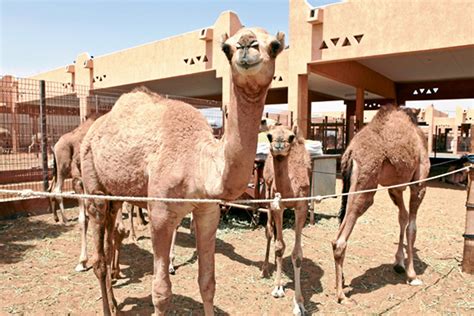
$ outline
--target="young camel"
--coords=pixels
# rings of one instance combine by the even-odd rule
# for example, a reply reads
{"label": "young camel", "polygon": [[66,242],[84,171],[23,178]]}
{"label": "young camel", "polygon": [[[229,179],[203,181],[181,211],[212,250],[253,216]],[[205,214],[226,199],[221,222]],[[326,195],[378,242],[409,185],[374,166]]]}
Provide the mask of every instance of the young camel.
{"label": "young camel", "polygon": [[[203,115],[190,105],[176,100],[166,99],[148,91],[138,90],[121,96],[111,111],[97,120],[87,134],[81,147],[81,162],[83,179],[86,192],[96,194],[107,194],[127,196],[145,196],[175,198],[204,198],[231,200],[240,196],[246,188],[252,171],[257,144],[257,134],[267,92],[273,77],[276,57],[284,47],[284,34],[279,32],[275,38],[260,28],[243,28],[230,38],[223,37],[222,49],[229,61],[231,72],[231,94],[224,134],[221,140],[216,140],[209,125]],[[195,223],[199,270],[198,281],[206,315],[213,315],[213,302],[215,290],[214,260],[216,232],[220,216],[218,203],[179,203],[149,202],[147,208],[150,216],[152,244],[154,255],[154,273],[152,297],[156,315],[164,315],[171,300],[171,284],[168,269],[172,235],[182,218],[192,210]],[[116,314],[117,308],[110,279],[111,245],[113,238],[113,224],[121,203],[114,201],[109,202],[97,199],[86,201],[93,233],[96,254],[98,259],[93,267],[101,288],[104,315]],[[141,207],[146,207],[146,203],[136,203]]]}
{"label": "young camel", "polygon": [[[382,107],[370,123],[359,132],[352,140],[342,158],[343,192],[351,192],[375,188],[379,185],[388,186],[405,183],[416,180],[424,179],[428,176],[430,165],[426,141],[422,131],[417,127],[416,118],[417,110],[396,107],[391,105]],[[398,188],[389,190],[390,197],[399,210],[399,217],[400,231],[398,248],[395,257],[395,264],[394,269],[399,273],[406,272],[409,285],[419,285],[423,283],[417,278],[413,263],[413,254],[416,235],[416,214],[425,194],[425,182],[410,186],[409,213],[405,208],[403,200],[403,192],[406,187]],[[343,264],[348,239],[358,218],[372,205],[375,192],[371,192],[343,197],[339,217],[341,221],[336,240],[332,242],[336,269],[336,282],[337,300],[341,303],[352,303],[343,292]],[[407,267],[405,268],[403,244],[405,231],[407,239]]]}
{"label": "young camel", "polygon": [[[284,198],[306,197],[309,195],[311,162],[309,154],[305,148],[304,139],[298,135],[297,127],[295,125],[292,130],[283,126],[277,126],[270,128],[267,136],[270,142],[270,152],[265,162],[263,176],[271,199],[278,193]],[[274,289],[271,294],[277,298],[283,297],[285,293],[281,279],[282,265],[282,260],[285,249],[285,244],[283,238],[283,213],[285,208],[293,208],[295,213],[295,244],[291,257],[294,269],[295,285],[295,293],[293,314],[302,316],[305,312],[300,283],[300,274],[302,259],[301,235],[306,219],[308,208],[308,201],[297,201],[295,202],[285,202],[278,205],[271,204],[266,227],[267,244],[264,264],[262,268],[263,277],[268,277],[268,266],[270,245],[274,232],[276,232],[275,255],[277,268]]]}
{"label": "young camel", "polygon": [[[55,193],[61,193],[66,179],[72,176],[73,182],[73,190],[78,194],[83,193],[83,188],[81,179],[80,160],[80,146],[88,130],[98,117],[96,114],[92,114],[85,121],[72,131],[61,136],[53,149],[53,159],[54,163],[53,172],[53,178],[48,191]],[[86,271],[86,264],[88,259],[87,254],[87,234],[88,218],[85,212],[83,201],[79,199],[79,222],[81,230],[81,253],[79,258],[79,262],[75,269],[77,272]],[[55,202],[59,201],[59,208],[63,224],[66,224],[68,220],[64,213],[64,205],[62,197],[50,198],[50,208],[53,213],[55,221],[59,222]]]}

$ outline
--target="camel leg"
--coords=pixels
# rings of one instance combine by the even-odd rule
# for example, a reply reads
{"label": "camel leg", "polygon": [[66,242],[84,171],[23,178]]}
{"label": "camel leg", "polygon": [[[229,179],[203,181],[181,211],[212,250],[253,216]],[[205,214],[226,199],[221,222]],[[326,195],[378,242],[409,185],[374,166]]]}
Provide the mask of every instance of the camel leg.
{"label": "camel leg", "polygon": [[280,298],[285,296],[284,288],[282,284],[281,278],[282,268],[282,262],[285,249],[285,244],[283,238],[283,214],[284,208],[274,211],[273,216],[275,226],[276,230],[275,253],[276,264],[277,268],[275,280],[275,287],[272,292],[272,296],[276,298]]}
{"label": "camel leg", "polygon": [[145,216],[143,212],[142,208],[138,208],[138,212],[139,216],[138,217],[139,225],[143,226],[147,225],[147,220],[146,222]]}
{"label": "camel leg", "polygon": [[[337,299],[339,303],[352,303],[346,297],[343,291],[343,265],[348,239],[353,229],[358,218],[372,205],[373,201],[374,192],[368,193],[349,196],[349,198],[345,217],[339,228],[336,240],[332,242],[334,259],[335,259],[336,277],[336,287]],[[370,186],[357,186],[354,190],[351,185],[350,192],[367,188],[370,189],[376,186],[374,185]],[[355,179],[352,183],[356,183]]]}
{"label": "camel leg", "polygon": [[315,203],[313,202],[309,203],[311,204],[309,208],[310,214],[310,218],[309,223],[310,225],[314,225],[315,224],[314,213],[315,205],[314,207]]}
{"label": "camel leg", "polygon": [[[87,232],[89,219],[86,213],[86,210],[83,199],[78,199],[79,214],[78,219],[80,227],[81,233],[81,253],[79,258],[79,262],[75,268],[75,272],[83,272],[87,270],[86,265],[88,260],[87,251]],[[78,194],[82,194],[84,192],[81,179],[75,178],[73,181],[73,187],[74,191]]]}
{"label": "camel leg", "polygon": [[[54,193],[61,193],[62,191],[63,185],[65,180],[61,172],[58,172],[57,179],[55,186],[53,190]],[[59,206],[61,216],[63,225],[64,223],[65,225],[68,221],[67,217],[65,215],[64,204],[63,199],[64,198],[60,197],[55,198],[57,199]],[[57,214],[55,208],[53,208],[55,217],[55,221],[57,217]]]}
{"label": "camel leg", "polygon": [[389,192],[390,197],[394,203],[399,209],[399,215],[398,220],[399,218],[400,231],[398,247],[395,257],[395,261],[394,270],[398,273],[405,273],[405,264],[404,259],[405,261],[404,248],[404,237],[406,229],[408,222],[408,213],[405,207],[403,199],[403,189],[390,189]]}
{"label": "camel leg", "polygon": [[193,212],[193,217],[195,224],[196,241],[198,254],[198,264],[199,268],[198,277],[198,281],[201,295],[203,302],[205,315],[209,316],[214,314],[214,308],[213,303],[215,292],[215,255],[216,233],[220,218],[220,210],[218,204],[214,204],[206,206],[202,205],[203,207]]}
{"label": "camel leg", "polygon": [[124,202],[123,204],[119,206],[116,217],[116,222],[114,222],[113,230],[113,243],[112,258],[113,256],[112,263],[112,280],[116,280],[120,278],[120,269],[119,260],[122,242],[124,238],[128,237],[129,231],[126,230],[123,220],[123,209],[127,207]]}
{"label": "camel leg", "polygon": [[295,209],[295,215],[296,219],[295,224],[295,243],[293,251],[291,257],[294,270],[295,293],[293,313],[295,315],[304,315],[306,311],[304,307],[304,300],[301,289],[300,275],[302,262],[303,258],[303,253],[301,243],[301,239],[303,227],[304,227],[307,215],[307,205],[303,205]]}
{"label": "camel leg", "polygon": [[[117,231],[116,226],[117,217],[122,214],[121,213],[122,202],[110,202],[109,212],[106,214],[105,231],[105,241],[104,250],[107,270],[106,279],[106,285],[107,295],[109,307],[113,315],[117,312],[117,303],[114,297],[112,285],[112,277],[119,273],[119,269],[114,266],[115,270],[112,270],[112,266],[114,259],[114,255],[116,250],[120,245],[115,244]],[[117,260],[117,266],[118,264],[118,258]]]}
{"label": "camel leg", "polygon": [[265,232],[267,240],[265,256],[265,258],[264,262],[262,266],[262,277],[264,278],[268,278],[269,276],[269,270],[268,272],[269,266],[269,259],[270,247],[271,241],[274,236],[274,225],[272,217],[272,211],[273,210],[269,209],[267,220],[266,228]]}
{"label": "camel leg", "polygon": [[179,226],[174,230],[172,237],[171,245],[170,250],[169,256],[170,260],[169,267],[169,273],[173,275],[177,272],[176,271],[174,267],[174,263],[175,255],[174,251],[177,233],[178,228]]}
{"label": "camel leg", "polygon": [[97,258],[93,265],[94,272],[99,282],[101,291],[103,308],[103,314],[107,316],[115,313],[114,309],[110,310],[106,281],[110,276],[107,272],[107,263],[104,248],[105,234],[107,218],[107,202],[102,200],[86,201],[86,207],[88,214],[90,217],[90,226],[92,230],[94,245],[94,256]]}
{"label": "camel leg", "polygon": [[[152,298],[155,310],[155,315],[164,315],[171,301],[172,292],[171,291],[171,285],[168,268],[169,266],[169,252],[170,252],[172,236],[175,229],[182,217],[168,207],[165,203],[157,202],[149,203],[148,212],[151,225],[151,236],[154,255],[154,273],[152,285]],[[160,192],[151,192],[150,195],[156,196],[160,196]]]}
{"label": "camel leg", "polygon": [[409,284],[414,286],[421,285],[422,281],[418,279],[414,268],[413,258],[414,254],[414,245],[416,238],[416,218],[418,209],[424,197],[426,190],[425,186],[416,185],[411,187],[410,195],[409,210],[409,221],[408,226],[406,231],[407,239],[407,267],[406,272]]}

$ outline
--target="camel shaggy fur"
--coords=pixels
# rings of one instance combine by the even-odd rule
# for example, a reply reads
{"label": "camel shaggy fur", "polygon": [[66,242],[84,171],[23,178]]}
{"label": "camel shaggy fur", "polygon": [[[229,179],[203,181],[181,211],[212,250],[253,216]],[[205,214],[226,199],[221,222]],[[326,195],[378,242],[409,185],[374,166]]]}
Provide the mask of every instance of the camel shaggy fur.
{"label": "camel shaggy fur", "polygon": [[[257,136],[267,92],[273,77],[276,57],[284,47],[284,34],[279,32],[275,38],[260,28],[243,28],[230,38],[223,37],[222,48],[230,64],[231,82],[231,92],[224,135],[220,141],[214,138],[212,130],[203,115],[190,105],[176,100],[166,99],[143,89],[121,96],[111,111],[97,120],[87,134],[81,147],[81,163],[84,185],[87,193],[126,196],[148,196],[168,198],[207,198],[231,200],[240,196],[246,188],[252,171],[257,145]],[[206,315],[213,315],[213,303],[215,291],[214,260],[216,232],[220,216],[218,203],[180,203],[150,202],[147,207],[145,203],[136,203],[141,207],[146,207],[150,217],[152,244],[154,255],[154,276],[152,288],[152,297],[156,315],[164,315],[171,300],[171,284],[168,270],[171,241],[173,233],[183,217],[192,210],[195,223],[199,270],[198,281]],[[113,227],[121,202],[98,200],[86,201],[93,233],[96,254],[98,259],[93,267],[101,288],[104,315],[116,314],[117,308],[109,273],[112,256]]]}
{"label": "camel shaggy fur", "polygon": [[[370,123],[357,134],[350,143],[342,158],[343,192],[351,192],[377,188],[378,185],[389,186],[427,178],[429,172],[430,164],[425,136],[417,126],[416,120],[417,110],[396,107],[390,105],[381,108]],[[413,264],[414,246],[416,235],[416,217],[418,209],[425,195],[425,182],[410,186],[410,192],[409,211],[406,210],[403,200],[403,192],[406,187],[398,188],[389,190],[390,197],[399,210],[399,219],[400,231],[398,248],[395,257],[395,270],[400,273],[406,272],[409,284],[418,285],[422,283],[417,277]],[[342,303],[350,302],[343,292],[343,264],[348,239],[358,218],[372,205],[375,192],[370,192],[343,197],[339,216],[341,223],[336,239],[333,243],[333,249],[336,268],[336,288],[338,301]],[[405,232],[407,239],[407,265],[405,269],[405,258],[403,246]]]}
{"label": "camel shaggy fur", "polygon": [[[298,135],[296,125],[291,131],[288,127],[280,126],[271,127],[267,135],[270,143],[270,152],[265,162],[263,175],[267,188],[269,198],[273,198],[276,194],[280,194],[282,198],[292,198],[305,197],[309,196],[311,162],[309,154],[305,148],[304,139]],[[275,287],[271,294],[275,297],[283,297],[285,293],[281,278],[282,266],[282,260],[285,249],[285,244],[283,238],[283,213],[286,208],[293,208],[295,213],[295,245],[291,256],[294,269],[295,287],[295,293],[293,314],[304,315],[304,299],[302,295],[300,283],[300,274],[302,259],[301,235],[306,219],[308,208],[307,201],[282,202],[277,205],[271,204],[266,229],[267,244],[264,264],[262,268],[263,277],[268,277],[268,267],[270,243],[276,231],[275,256],[277,268],[275,282]]]}

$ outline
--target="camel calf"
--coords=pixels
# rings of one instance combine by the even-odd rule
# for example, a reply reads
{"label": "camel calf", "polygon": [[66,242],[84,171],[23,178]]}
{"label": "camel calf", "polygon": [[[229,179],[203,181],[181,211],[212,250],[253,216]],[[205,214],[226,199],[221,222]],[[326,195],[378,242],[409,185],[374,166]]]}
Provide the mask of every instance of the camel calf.
{"label": "camel calf", "polygon": [[[378,185],[389,186],[424,179],[428,176],[430,165],[426,141],[423,132],[417,127],[416,118],[418,112],[412,109],[404,109],[394,106],[383,106],[368,125],[361,130],[351,141],[342,158],[341,166],[343,178],[343,192],[351,192],[377,188]],[[413,263],[414,245],[416,234],[416,218],[418,209],[425,195],[425,182],[410,186],[409,213],[406,209],[403,200],[404,187],[389,190],[390,197],[399,209],[399,217],[400,231],[398,248],[395,257],[395,271],[401,273],[406,272],[409,285],[419,285],[423,283],[417,278]],[[339,217],[341,222],[336,239],[332,244],[336,268],[336,282],[337,300],[341,303],[350,303],[343,292],[343,264],[346,252],[347,242],[357,220],[373,203],[375,192],[343,196]],[[405,232],[407,239],[407,266],[405,269],[405,258],[403,246]]]}
{"label": "camel calf", "polygon": [[[276,194],[280,194],[282,198],[288,198],[307,197],[310,189],[310,182],[311,160],[304,144],[304,139],[298,135],[298,131],[295,125],[292,130],[283,126],[270,127],[267,136],[270,142],[270,152],[265,162],[263,175],[268,191],[268,198],[274,198]],[[268,278],[268,267],[270,243],[274,233],[276,232],[275,255],[277,268],[274,289],[271,294],[277,298],[283,297],[285,293],[281,279],[282,265],[282,260],[285,249],[285,244],[283,238],[283,213],[285,208],[293,208],[295,213],[295,245],[291,256],[294,269],[295,289],[294,307],[293,312],[296,316],[304,314],[304,299],[302,295],[300,281],[300,273],[303,255],[301,244],[301,236],[307,215],[308,207],[307,201],[283,202],[277,205],[271,204],[266,229],[267,245],[265,259],[262,269],[263,276]]]}

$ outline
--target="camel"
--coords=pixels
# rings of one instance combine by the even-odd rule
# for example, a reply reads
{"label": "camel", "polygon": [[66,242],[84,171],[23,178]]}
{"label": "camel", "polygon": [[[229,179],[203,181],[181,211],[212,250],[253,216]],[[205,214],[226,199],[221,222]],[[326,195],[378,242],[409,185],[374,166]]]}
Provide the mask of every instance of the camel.
{"label": "camel", "polygon": [[[31,136],[31,143],[28,147],[28,151],[29,155],[33,150],[36,154],[37,157],[40,151],[41,153],[41,144],[42,134],[43,133],[39,132],[34,134]],[[47,142],[51,144],[52,140],[50,136],[47,136]]]}
{"label": "camel", "polygon": [[[280,194],[282,198],[308,197],[310,189],[310,182],[311,160],[304,143],[304,138],[298,135],[296,124],[291,131],[288,127],[280,126],[271,127],[267,135],[270,142],[270,152],[265,162],[263,174],[269,198],[274,198],[276,194]],[[295,282],[294,315],[301,315],[305,314],[304,303],[300,283],[300,274],[302,259],[301,235],[306,219],[308,208],[308,201],[295,201],[297,202],[271,203],[268,215],[266,230],[267,243],[265,259],[262,269],[262,276],[268,277],[268,266],[270,245],[274,232],[276,232],[275,255],[277,268],[274,289],[271,294],[277,298],[283,297],[285,293],[281,278],[282,266],[282,260],[285,249],[285,244],[283,238],[283,213],[286,208],[293,208],[295,213],[295,244],[291,257],[294,269]]]}
{"label": "camel", "polygon": [[[381,108],[370,123],[354,136],[342,158],[343,192],[351,192],[369,189],[375,189],[378,185],[387,186],[401,184],[427,178],[430,168],[430,164],[425,136],[417,126],[417,110],[388,105]],[[399,219],[400,231],[398,248],[395,257],[395,271],[401,273],[406,272],[409,285],[419,285],[423,283],[417,278],[413,263],[413,254],[416,235],[416,217],[418,209],[425,195],[426,186],[424,182],[410,186],[410,192],[409,211],[406,210],[403,200],[403,192],[406,187],[389,189],[390,197],[399,210]],[[358,218],[372,205],[375,192],[343,196],[339,217],[341,222],[336,239],[332,243],[336,269],[336,282],[337,300],[341,303],[354,303],[343,294],[343,263],[345,256],[348,239]],[[405,258],[403,246],[405,232],[407,240],[407,267],[405,268]]]}
{"label": "camel", "polygon": [[[84,137],[92,124],[94,123],[98,116],[92,113],[86,120],[73,130],[61,136],[58,141],[54,146],[53,151],[53,179],[47,191],[57,193],[61,193],[64,185],[64,181],[70,176],[73,180],[73,190],[78,194],[83,193],[83,188],[81,179],[80,160],[80,146]],[[81,252],[78,263],[75,269],[77,272],[86,271],[86,264],[88,259],[87,254],[87,234],[88,218],[84,208],[83,202],[79,198],[79,222],[81,230]],[[50,198],[50,208],[53,213],[55,222],[59,222],[55,202],[58,201],[62,222],[65,225],[68,221],[64,213],[64,205],[62,197]]]}
{"label": "camel", "polygon": [[0,128],[0,154],[6,154],[11,153],[12,149],[11,143],[12,137],[10,132],[8,129],[1,127]]}
{"label": "camel", "polygon": [[[85,121],[72,131],[61,136],[53,149],[53,179],[47,191],[61,194],[66,179],[72,176],[74,192],[79,194],[83,192],[80,167],[80,146],[87,132],[91,126],[99,116],[98,114],[90,114]],[[82,200],[79,200],[79,222],[81,230],[81,252],[78,263],[75,269],[79,273],[87,270],[86,264],[88,260],[87,251],[87,237],[88,217],[85,211]],[[122,240],[130,233],[126,230],[121,216],[117,217],[116,229],[118,233],[114,242],[114,251],[115,255],[113,263],[112,278],[118,278],[120,274],[120,270],[118,262]],[[59,222],[55,202],[58,201],[62,222],[65,225],[68,221],[64,213],[64,205],[62,197],[50,198],[50,207],[53,213],[55,222]],[[130,212],[130,224],[133,236],[136,238],[134,229],[133,218],[133,206]],[[144,225],[144,216],[141,209],[138,210],[140,221]]]}
{"label": "camel", "polygon": [[[284,34],[280,32],[275,37],[258,28],[242,28],[231,37],[224,35],[222,39],[222,49],[230,64],[231,92],[224,134],[220,141],[214,138],[212,130],[204,116],[195,108],[183,102],[164,98],[143,88],[121,96],[110,112],[97,120],[87,134],[81,147],[81,165],[84,185],[86,193],[126,196],[146,196],[168,198],[194,198],[232,200],[238,197],[245,191],[253,166],[256,153],[258,130],[268,89],[273,78],[276,57],[284,49]],[[154,255],[154,274],[152,288],[152,298],[156,314],[161,315],[165,314],[172,296],[169,272],[169,255],[173,233],[183,217],[192,211],[196,227],[196,238],[198,257],[198,282],[206,315],[214,315],[213,304],[215,289],[215,273],[214,262],[216,232],[220,216],[219,203],[171,203],[154,201],[147,203],[133,203],[138,206],[147,208],[150,217],[152,244]],[[109,271],[112,258],[113,223],[122,202],[95,199],[86,201],[94,238],[96,261],[94,271],[99,281],[102,297],[104,315],[117,313],[117,304],[113,294]]]}

